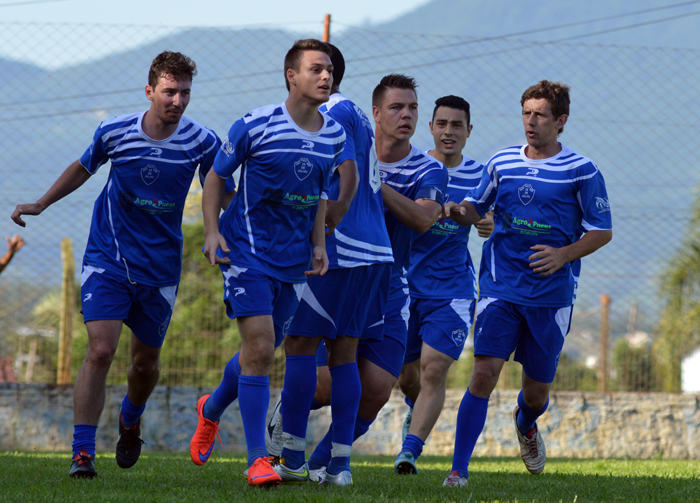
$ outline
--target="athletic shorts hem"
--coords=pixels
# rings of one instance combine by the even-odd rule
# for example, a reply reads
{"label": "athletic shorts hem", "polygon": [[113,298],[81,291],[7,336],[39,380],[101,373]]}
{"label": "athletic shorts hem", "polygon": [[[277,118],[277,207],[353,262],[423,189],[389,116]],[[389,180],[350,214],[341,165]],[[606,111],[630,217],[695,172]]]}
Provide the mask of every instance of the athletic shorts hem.
{"label": "athletic shorts hem", "polygon": [[84,322],[93,321],[110,321],[119,320],[123,321],[127,319],[128,317],[128,313],[126,316],[114,317],[104,316],[100,316],[92,317],[83,315],[84,319]]}
{"label": "athletic shorts hem", "polygon": [[[447,353],[442,349],[434,346],[428,341],[423,340],[423,344],[424,343],[434,350],[442,354],[451,358],[455,361],[458,361],[459,357],[459,356],[455,359],[453,355]],[[460,355],[464,348],[463,344],[460,350]],[[421,353],[422,355],[422,351],[421,349]]]}
{"label": "athletic shorts hem", "polygon": [[306,338],[322,337],[328,339],[334,340],[338,338],[349,337],[358,339],[362,337],[362,332],[355,332],[342,335],[335,334],[335,335],[324,334],[315,332],[300,332],[296,331],[294,332],[290,331],[287,335],[299,337],[308,337]]}
{"label": "athletic shorts hem", "polygon": [[233,315],[227,314],[228,317],[233,320],[234,319],[242,317],[268,315],[272,316],[273,312],[270,310],[267,310],[263,311],[254,311],[239,313],[233,313]]}

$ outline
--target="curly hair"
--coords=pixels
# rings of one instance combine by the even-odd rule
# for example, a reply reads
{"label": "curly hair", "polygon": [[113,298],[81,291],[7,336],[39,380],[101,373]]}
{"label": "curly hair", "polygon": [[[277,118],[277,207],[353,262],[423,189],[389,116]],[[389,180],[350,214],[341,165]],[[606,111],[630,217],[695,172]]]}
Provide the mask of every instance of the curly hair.
{"label": "curly hair", "polygon": [[[570,99],[569,93],[570,89],[568,85],[558,82],[554,82],[543,80],[528,88],[523,94],[520,102],[522,107],[527,100],[534,99],[544,99],[550,103],[552,114],[556,120],[562,115],[569,115]],[[563,127],[558,130],[558,134],[562,133],[564,129]]]}
{"label": "curly hair", "polygon": [[151,87],[155,88],[160,78],[168,75],[177,80],[192,80],[197,74],[197,67],[193,60],[179,52],[164,51],[157,56],[153,61],[149,71],[148,82]]}

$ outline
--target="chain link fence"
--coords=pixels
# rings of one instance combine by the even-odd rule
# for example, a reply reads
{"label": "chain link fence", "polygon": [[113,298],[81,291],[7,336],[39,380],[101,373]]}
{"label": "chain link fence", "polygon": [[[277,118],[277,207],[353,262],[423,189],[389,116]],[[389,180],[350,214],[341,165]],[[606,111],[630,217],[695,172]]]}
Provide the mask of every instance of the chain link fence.
{"label": "chain link fence", "polygon": [[[446,94],[460,95],[471,103],[474,128],[464,154],[485,163],[497,149],[524,142],[519,99],[524,89],[542,79],[562,81],[572,86],[571,114],[561,141],[596,162],[606,178],[613,213],[614,241],[585,260],[571,332],[566,341],[555,388],[561,390],[680,391],[680,381],[664,377],[688,355],[662,353],[658,327],[665,307],[664,282],[686,244],[700,174],[694,155],[699,149],[700,62],[699,51],[570,43],[538,43],[530,41],[379,32],[350,27],[331,40],[343,51],[348,66],[341,90],[369,114],[372,89],[385,74],[398,71],[417,78],[420,118],[413,144],[425,149],[433,147],[428,125],[435,99]],[[182,51],[196,61],[199,69],[187,115],[223,136],[235,120],[253,108],[285,100],[282,58],[295,39],[321,35],[264,29],[249,30],[0,23],[0,40],[22,49],[13,60],[0,58],[3,92],[0,101],[0,215],[5,215],[0,234],[21,233],[27,243],[0,277],[0,377],[7,381],[55,382],[61,303],[61,238],[71,237],[79,272],[94,200],[107,181],[108,165],[76,192],[53,206],[39,217],[29,217],[26,230],[15,226],[8,218],[17,203],[34,202],[87,147],[100,120],[149,107],[143,92],[151,60],[162,50]],[[186,247],[182,283],[171,327],[163,349],[161,384],[217,386],[226,363],[241,343],[235,325],[224,316],[220,273],[208,267],[199,252],[203,241],[198,205],[201,190],[194,184],[185,220]],[[70,378],[75,378],[88,342],[76,298]],[[129,363],[126,329],[108,381],[124,384]],[[450,373],[449,386],[465,388],[473,360],[468,350]],[[520,387],[518,364],[508,364],[499,386]],[[273,382],[280,386],[284,359],[279,353]],[[472,233],[471,251],[479,262],[481,240]],[[122,50],[110,52],[105,43],[118,41]],[[601,307],[605,295],[612,300],[607,311]],[[36,66],[16,59],[36,61]]]}

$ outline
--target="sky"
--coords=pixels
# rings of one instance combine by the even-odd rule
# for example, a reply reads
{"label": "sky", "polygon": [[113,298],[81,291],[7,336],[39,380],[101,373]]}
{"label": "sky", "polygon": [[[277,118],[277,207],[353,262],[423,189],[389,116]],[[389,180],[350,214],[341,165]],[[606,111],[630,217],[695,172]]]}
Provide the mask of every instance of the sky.
{"label": "sky", "polygon": [[428,0],[353,0],[349,1],[325,0],[265,0],[261,1],[219,0],[106,0],[0,0],[0,22],[100,23],[173,26],[204,26],[213,27],[251,25],[270,25],[290,27],[297,25],[303,28],[322,24],[325,13],[333,13],[333,24],[361,25],[369,22],[374,24],[390,20],[428,2]]}

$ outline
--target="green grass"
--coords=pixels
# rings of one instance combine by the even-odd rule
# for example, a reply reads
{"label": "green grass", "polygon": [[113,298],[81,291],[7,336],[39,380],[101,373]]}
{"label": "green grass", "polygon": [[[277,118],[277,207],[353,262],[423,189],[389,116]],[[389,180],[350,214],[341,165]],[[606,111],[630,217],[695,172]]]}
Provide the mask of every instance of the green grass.
{"label": "green grass", "polygon": [[700,501],[700,461],[548,459],[545,473],[539,476],[529,475],[519,459],[477,458],[471,462],[470,485],[466,488],[444,488],[440,485],[449,471],[450,458],[421,456],[418,476],[396,476],[393,472],[393,457],[353,456],[353,486],[344,488],[306,484],[302,486],[285,486],[269,490],[249,487],[241,473],[246,468],[243,456],[215,454],[205,467],[194,466],[186,453],[144,453],[133,469],[123,470],[117,467],[113,454],[99,453],[96,465],[100,476],[93,480],[73,480],[68,477],[69,458],[66,453],[1,452],[0,457],[0,501],[43,502],[77,501],[100,502],[212,502],[223,501],[237,503],[265,501],[296,502],[318,501],[331,502],[440,502],[445,501],[476,502],[685,502]]}

